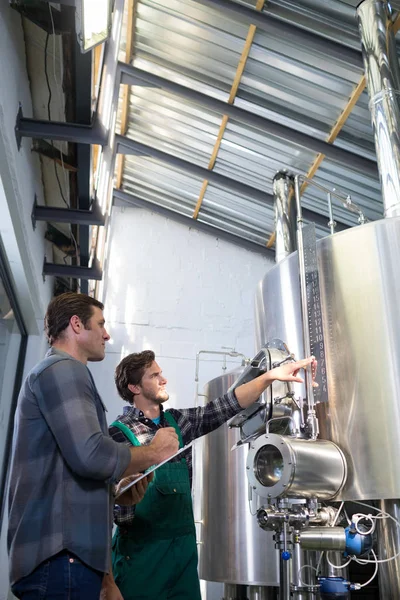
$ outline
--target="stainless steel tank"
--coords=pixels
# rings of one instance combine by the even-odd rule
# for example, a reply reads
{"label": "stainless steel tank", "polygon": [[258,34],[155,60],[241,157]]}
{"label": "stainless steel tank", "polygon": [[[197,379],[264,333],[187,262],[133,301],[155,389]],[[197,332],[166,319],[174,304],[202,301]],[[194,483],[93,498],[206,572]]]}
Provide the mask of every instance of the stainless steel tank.
{"label": "stainless steel tank", "polygon": [[[231,452],[232,446],[241,438],[238,428],[230,429],[225,425],[203,438],[201,469],[196,456],[196,471],[200,471],[200,480],[195,481],[195,514],[200,515],[201,524],[199,528],[199,570],[200,578],[209,581],[256,586],[279,586],[279,569],[278,558],[271,532],[265,532],[258,526],[256,517],[250,513],[248,484],[246,474],[247,445]],[[209,401],[223,395],[241,373],[241,369],[236,369],[210,381],[205,387],[205,402]],[[252,498],[253,513],[255,509],[255,498]]]}
{"label": "stainless steel tank", "polygon": [[[347,458],[348,472],[347,480],[337,500],[386,499],[400,498],[400,478],[398,474],[398,457],[400,453],[400,401],[400,217],[375,222],[324,238],[317,243],[317,249],[328,382],[328,402],[317,405],[320,428],[320,438],[330,440],[339,446]],[[298,258],[295,252],[270,270],[260,284],[256,302],[256,326],[258,348],[275,337],[283,340],[297,357],[303,356],[299,284]]]}

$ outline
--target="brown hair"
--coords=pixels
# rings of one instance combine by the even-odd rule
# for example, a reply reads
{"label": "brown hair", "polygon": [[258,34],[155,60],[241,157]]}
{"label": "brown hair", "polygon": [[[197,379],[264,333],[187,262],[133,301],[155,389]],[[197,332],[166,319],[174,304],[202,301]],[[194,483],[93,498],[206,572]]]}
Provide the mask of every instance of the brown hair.
{"label": "brown hair", "polygon": [[115,372],[115,381],[119,395],[126,401],[132,404],[134,400],[134,394],[129,390],[128,386],[129,384],[136,385],[140,384],[146,368],[152,365],[155,359],[155,353],[150,350],[146,350],[139,353],[133,353],[125,357],[118,365]]}
{"label": "brown hair", "polygon": [[101,302],[85,294],[81,294],[72,292],[68,292],[57,296],[52,299],[48,307],[44,322],[45,326],[45,330],[50,344],[51,345],[62,336],[63,331],[68,327],[71,317],[75,315],[79,317],[86,329],[91,329],[87,326],[88,322],[93,315],[93,307],[97,307],[103,310],[104,306]]}

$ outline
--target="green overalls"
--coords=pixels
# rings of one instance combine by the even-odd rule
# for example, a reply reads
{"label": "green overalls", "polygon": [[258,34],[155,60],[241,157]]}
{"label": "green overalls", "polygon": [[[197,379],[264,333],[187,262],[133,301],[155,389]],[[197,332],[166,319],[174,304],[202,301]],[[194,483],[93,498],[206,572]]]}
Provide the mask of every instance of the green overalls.
{"label": "green overalls", "polygon": [[[117,528],[113,541],[112,565],[114,577],[124,600],[201,600],[197,566],[197,554],[196,537],[188,469],[185,458],[178,462],[168,462],[155,471],[153,480],[149,485],[143,499],[136,507],[134,520],[127,529]],[[134,446],[141,445],[137,438],[127,426],[117,420],[111,425],[120,429]],[[163,413],[170,427],[174,427],[179,438],[180,447],[183,447],[181,431],[170,413]]]}

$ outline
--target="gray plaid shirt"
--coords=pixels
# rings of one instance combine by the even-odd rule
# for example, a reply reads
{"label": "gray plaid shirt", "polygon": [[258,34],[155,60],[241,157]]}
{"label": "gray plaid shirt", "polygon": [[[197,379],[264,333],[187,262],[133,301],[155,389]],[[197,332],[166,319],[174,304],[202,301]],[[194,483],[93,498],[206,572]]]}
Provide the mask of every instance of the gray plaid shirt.
{"label": "gray plaid shirt", "polygon": [[[183,409],[168,409],[179,427],[182,437],[183,445],[186,445],[192,441],[218,428],[242,409],[237,400],[234,392],[230,392],[208,403],[203,407]],[[149,419],[144,416],[143,412],[133,406],[125,406],[122,415],[115,419],[126,425],[135,435],[142,446],[150,443],[159,428],[169,426],[165,419],[162,405],[160,424],[156,425]],[[114,505],[114,522],[121,527],[128,527],[133,521],[135,513],[135,507]],[[123,444],[131,445],[122,431],[114,426],[110,426],[109,432],[114,440]],[[186,458],[189,472],[190,484],[192,481],[192,450],[190,448],[186,451],[171,461],[180,461],[182,457]]]}
{"label": "gray plaid shirt", "polygon": [[50,349],[46,356],[28,375],[21,389],[15,419],[9,498],[9,523],[8,542],[11,584],[28,575],[42,562],[66,548],[92,568],[104,572],[109,570],[112,515],[111,483],[121,478],[130,461],[130,451],[126,446],[116,443],[109,437],[104,407],[89,370],[83,363],[56,349]]}

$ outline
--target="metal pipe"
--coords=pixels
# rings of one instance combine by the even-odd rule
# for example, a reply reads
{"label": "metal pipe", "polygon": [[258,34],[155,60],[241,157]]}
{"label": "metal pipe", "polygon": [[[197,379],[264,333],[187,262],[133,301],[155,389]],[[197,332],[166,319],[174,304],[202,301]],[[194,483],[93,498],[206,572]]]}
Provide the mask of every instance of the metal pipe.
{"label": "metal pipe", "polygon": [[248,588],[248,596],[249,600],[277,600],[277,594],[278,588],[274,587],[258,586],[249,585]]}
{"label": "metal pipe", "polygon": [[330,228],[331,236],[335,233],[336,222],[334,220],[333,216],[332,203],[331,196],[331,192],[328,192],[327,197],[328,201],[329,219],[328,225]]}
{"label": "metal pipe", "polygon": [[294,177],[281,170],[274,176],[273,183],[273,188],[275,204],[275,230],[276,234],[275,249],[275,259],[278,264],[281,261],[297,249],[296,238],[296,205],[294,199]]}
{"label": "metal pipe", "polygon": [[[400,547],[400,528],[392,519],[386,518],[376,520],[377,526],[378,554],[380,559],[390,558],[398,552]],[[379,586],[381,598],[385,600],[398,600],[399,596],[400,566],[400,556],[395,559],[384,563],[379,564]],[[395,499],[391,500],[380,500],[378,505],[380,510],[389,514],[397,520],[400,521],[400,500]]]}
{"label": "metal pipe", "polygon": [[[225,357],[228,356],[235,358],[241,357],[245,362],[249,360],[243,353],[237,352],[234,348],[229,351],[228,349],[219,351],[205,350],[201,350],[197,352],[196,357],[195,381],[198,382],[199,367],[200,359],[200,354],[221,355]],[[226,362],[225,364],[225,370],[226,368]]]}
{"label": "metal pipe", "polygon": [[385,217],[400,216],[400,108],[399,104],[400,84],[400,73],[395,38],[391,25],[391,10],[387,2],[382,0],[364,0],[357,9],[357,14],[368,92],[370,100],[369,104],[375,136],[375,144],[382,190]]}
{"label": "metal pipe", "polygon": [[315,554],[303,550],[297,542],[293,546],[291,572],[292,594],[292,600],[315,600],[316,595],[313,591],[314,588],[313,583],[313,575],[314,571],[312,569],[304,568],[306,565],[315,566]]}
{"label": "metal pipe", "polygon": [[224,595],[222,600],[248,600],[246,590],[246,585],[229,584],[225,583],[224,586]]}
{"label": "metal pipe", "polygon": [[280,589],[279,600],[291,600],[290,579],[290,560],[283,560],[281,557],[280,562]]}
{"label": "metal pipe", "polygon": [[[295,194],[297,213],[297,238],[301,297],[301,305],[303,325],[303,334],[304,350],[305,356],[310,356],[311,352],[311,347],[309,327],[309,316],[307,310],[307,292],[304,253],[303,235],[302,231],[303,225],[301,202],[300,182],[301,176],[295,175]],[[310,426],[310,438],[315,440],[318,436],[318,423],[316,418],[314,393],[312,381],[311,367],[305,370],[305,379],[307,396],[308,410],[308,422]]]}
{"label": "metal pipe", "polygon": [[299,533],[300,544],[304,550],[329,551],[331,550],[344,551],[346,547],[346,537],[344,528],[340,527],[309,527]]}
{"label": "metal pipe", "polygon": [[[261,116],[202,93],[154,74],[124,63],[119,63],[122,84],[155,86],[181,96],[221,114],[225,114],[239,122],[247,124],[265,133],[276,136],[281,139],[297,144],[302,147],[323,154],[334,161],[369,175],[377,171],[377,166],[375,162],[350,151],[340,148],[322,140],[283,125],[265,117]],[[205,170],[210,174],[213,172]]]}
{"label": "metal pipe", "polygon": [[[299,174],[301,181],[306,182],[311,185],[327,193],[328,208],[330,216],[330,221],[334,220],[333,219],[332,205],[331,198],[333,197],[337,198],[345,208],[354,213],[358,214],[359,218],[358,220],[361,225],[368,221],[363,213],[361,209],[357,204],[353,202],[350,195],[344,192],[338,191],[335,189],[330,189],[318,183],[313,179],[309,178],[306,176]],[[336,227],[338,223],[334,222]],[[327,226],[331,226],[330,222]]]}

